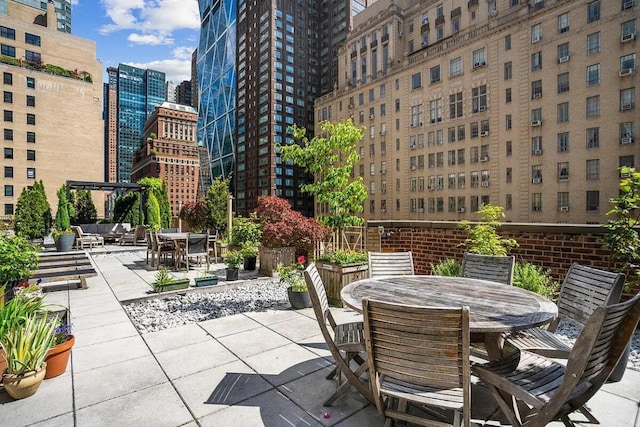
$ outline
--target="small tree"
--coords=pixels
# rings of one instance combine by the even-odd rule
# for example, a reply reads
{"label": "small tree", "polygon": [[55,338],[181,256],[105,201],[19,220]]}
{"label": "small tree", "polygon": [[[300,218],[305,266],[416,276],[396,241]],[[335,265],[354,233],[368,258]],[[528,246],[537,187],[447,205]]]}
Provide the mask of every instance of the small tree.
{"label": "small tree", "polygon": [[230,194],[230,178],[223,179],[222,177],[218,176],[213,181],[207,192],[206,200],[209,210],[209,220],[208,227],[217,230],[221,235],[226,235],[228,214],[227,213],[227,205]]}
{"label": "small tree", "polygon": [[152,230],[158,230],[161,228],[161,224],[160,207],[156,195],[152,192],[150,192],[147,199],[146,221]]}
{"label": "small tree", "polygon": [[75,207],[75,214],[71,221],[76,225],[81,224],[91,224],[97,222],[97,210],[94,204],[89,190],[80,190],[76,192],[72,205]]}
{"label": "small tree", "polygon": [[56,227],[56,232],[62,233],[70,231],[70,219],[74,214],[73,206],[70,203],[67,196],[66,186],[62,185],[60,189],[57,192],[58,200],[58,204],[55,221]]}
{"label": "small tree", "polygon": [[485,204],[477,212],[483,221],[475,223],[467,221],[460,222],[460,227],[469,233],[469,238],[464,240],[469,252],[478,254],[504,256],[509,252],[511,248],[519,246],[515,239],[504,238],[500,237],[496,230],[501,225],[500,218],[504,216],[504,208],[500,206]]}
{"label": "small tree", "polygon": [[348,120],[334,124],[330,122],[321,122],[319,126],[320,134],[326,134],[327,138],[316,136],[311,141],[307,139],[305,129],[294,126],[289,128],[294,137],[300,143],[286,146],[280,146],[283,160],[290,160],[313,175],[313,183],[301,185],[300,189],[315,196],[317,202],[325,206],[330,215],[317,215],[319,221],[335,230],[341,229],[347,226],[361,226],[365,221],[356,214],[363,212],[363,205],[367,198],[366,188],[361,177],[351,178],[355,164],[360,161],[360,157],[356,150],[356,144],[363,139],[363,130],[354,126],[350,118]]}
{"label": "small tree", "polygon": [[15,233],[28,239],[33,239],[40,238],[50,233],[52,218],[50,206],[47,200],[42,181],[34,183],[32,188],[24,188],[17,202],[14,219]]}
{"label": "small tree", "polygon": [[179,213],[180,218],[188,223],[192,230],[199,232],[206,230],[209,219],[210,212],[207,203],[202,199],[185,203],[182,207]]}
{"label": "small tree", "polygon": [[141,225],[143,221],[140,210],[140,195],[136,192],[132,192],[118,196],[114,204],[113,217],[115,222],[129,223],[134,226],[137,225]]}

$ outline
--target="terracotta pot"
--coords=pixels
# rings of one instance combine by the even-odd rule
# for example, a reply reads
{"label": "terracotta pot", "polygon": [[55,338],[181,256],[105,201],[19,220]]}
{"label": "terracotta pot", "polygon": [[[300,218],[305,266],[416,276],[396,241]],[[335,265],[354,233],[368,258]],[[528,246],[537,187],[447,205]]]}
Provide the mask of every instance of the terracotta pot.
{"label": "terracotta pot", "polygon": [[1,345],[0,348],[0,383],[2,382],[1,377],[5,369],[7,368],[8,364],[6,359],[6,355],[3,347]]}
{"label": "terracotta pot", "polygon": [[68,364],[69,357],[71,353],[71,349],[75,343],[75,339],[74,335],[70,335],[70,340],[55,346],[50,349],[46,358],[47,365],[45,379],[57,377],[65,372]]}
{"label": "terracotta pot", "polygon": [[3,379],[4,389],[10,397],[17,400],[29,397],[36,393],[45,376],[46,368],[46,361],[44,365],[40,370],[27,372],[25,375],[3,374]]}

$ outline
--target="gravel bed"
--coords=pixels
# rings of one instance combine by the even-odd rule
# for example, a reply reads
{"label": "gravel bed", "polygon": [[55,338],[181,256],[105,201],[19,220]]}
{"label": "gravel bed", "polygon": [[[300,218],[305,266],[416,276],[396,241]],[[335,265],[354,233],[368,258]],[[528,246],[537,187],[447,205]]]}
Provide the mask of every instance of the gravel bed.
{"label": "gravel bed", "polygon": [[141,333],[152,332],[180,326],[187,324],[245,312],[259,311],[289,304],[285,286],[276,282],[256,282],[219,292],[203,293],[192,293],[185,295],[177,295],[161,299],[157,298],[135,303],[123,305],[126,312]]}
{"label": "gravel bed", "polygon": [[[263,281],[258,283],[254,282],[220,292],[202,293],[193,293],[185,295],[178,295],[161,299],[152,299],[141,302],[124,305],[124,308],[140,332],[144,333],[157,331],[180,326],[187,324],[245,312],[257,311],[287,305],[288,301],[286,287],[276,281],[270,282]],[[640,371],[640,332],[636,331],[633,336],[628,364],[628,368]],[[572,344],[579,334],[579,329],[567,322],[561,321],[556,332],[559,336]]]}

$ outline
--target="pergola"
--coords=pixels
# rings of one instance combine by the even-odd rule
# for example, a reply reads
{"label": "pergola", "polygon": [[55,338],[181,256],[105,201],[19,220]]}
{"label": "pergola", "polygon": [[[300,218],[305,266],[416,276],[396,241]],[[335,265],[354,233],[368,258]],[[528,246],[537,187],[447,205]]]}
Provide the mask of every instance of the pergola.
{"label": "pergola", "polygon": [[[66,180],[66,189],[67,193],[71,190],[82,190],[99,191],[112,192],[118,190],[122,191],[125,194],[132,191],[136,191],[139,192],[142,198],[143,193],[147,191],[147,187],[136,183],[127,183],[123,182],[117,183],[102,182],[82,181]],[[142,213],[142,204],[140,204],[140,210]]]}

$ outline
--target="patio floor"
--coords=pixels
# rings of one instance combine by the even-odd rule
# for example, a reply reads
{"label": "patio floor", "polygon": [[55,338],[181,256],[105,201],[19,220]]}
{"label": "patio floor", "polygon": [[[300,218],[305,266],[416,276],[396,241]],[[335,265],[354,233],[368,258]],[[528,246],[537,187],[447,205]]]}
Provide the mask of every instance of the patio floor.
{"label": "patio floor", "polygon": [[[100,275],[88,279],[89,289],[48,293],[45,301],[70,307],[76,342],[67,372],[59,377],[45,381],[35,396],[15,402],[0,388],[0,424],[4,426],[230,426],[383,426],[383,421],[371,404],[353,390],[326,409],[320,403],[335,390],[335,382],[324,379],[330,370],[331,360],[311,309],[295,311],[288,308],[240,314],[140,335],[119,302],[147,296],[155,271],[145,266],[145,248],[107,246],[106,250],[96,249],[91,250]],[[622,382],[605,386],[588,405],[604,426],[640,426],[640,372],[628,369]],[[475,426],[509,425],[497,415],[488,420],[497,407],[483,387],[474,383],[472,416]],[[336,315],[345,320],[354,318],[357,314],[336,308]],[[190,277],[197,277],[198,272],[189,272]],[[581,415],[573,415],[572,419],[581,420]]]}

